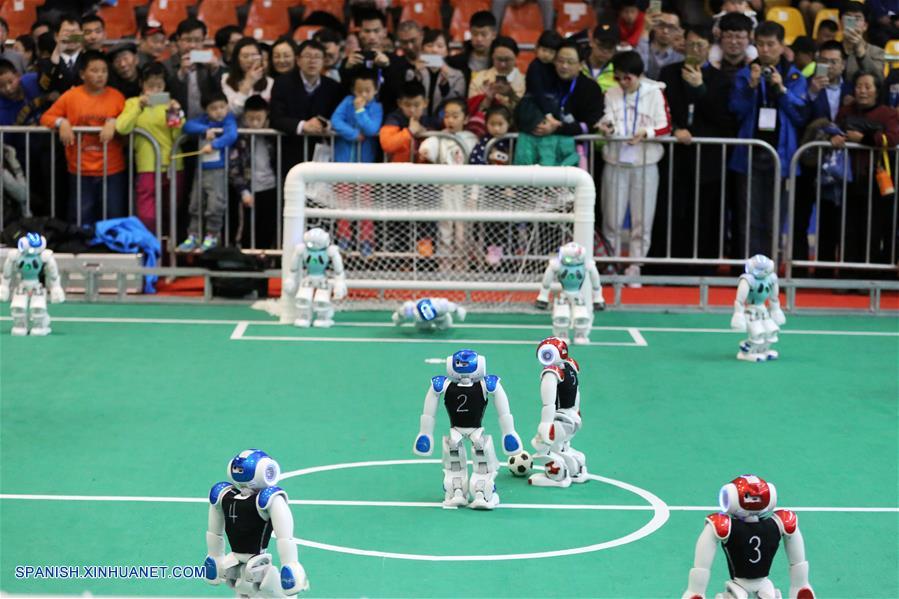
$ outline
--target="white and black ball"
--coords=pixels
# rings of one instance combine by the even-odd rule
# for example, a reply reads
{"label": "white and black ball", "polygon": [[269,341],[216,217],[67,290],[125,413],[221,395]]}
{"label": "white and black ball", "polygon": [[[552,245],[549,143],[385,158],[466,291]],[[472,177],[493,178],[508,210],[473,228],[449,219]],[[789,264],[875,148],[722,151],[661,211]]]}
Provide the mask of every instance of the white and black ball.
{"label": "white and black ball", "polygon": [[532,457],[526,452],[522,452],[510,457],[508,461],[508,466],[510,471],[514,476],[523,477],[528,475],[532,466]]}

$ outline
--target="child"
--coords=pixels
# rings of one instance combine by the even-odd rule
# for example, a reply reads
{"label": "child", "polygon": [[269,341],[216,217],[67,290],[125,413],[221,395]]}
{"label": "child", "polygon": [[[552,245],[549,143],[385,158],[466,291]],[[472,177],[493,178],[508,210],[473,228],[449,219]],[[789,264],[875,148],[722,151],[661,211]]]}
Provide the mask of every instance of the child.
{"label": "child", "polygon": [[526,88],[529,93],[537,98],[540,106],[546,115],[553,112],[554,108],[552,100],[547,96],[556,84],[557,78],[554,63],[556,53],[564,40],[556,31],[548,30],[542,33],[537,42],[536,59],[532,60],[527,70],[526,77]]}
{"label": "child", "polygon": [[[235,117],[229,110],[227,98],[222,91],[213,91],[201,99],[205,114],[187,121],[184,126],[184,133],[188,135],[203,135],[206,143],[201,146],[200,153],[201,167],[195,176],[189,208],[191,218],[188,230],[188,238],[178,246],[178,251],[192,251],[199,247],[206,251],[218,246],[227,202],[226,173],[224,173],[225,151],[234,144],[237,138],[237,126]],[[205,202],[205,209],[203,215],[206,220],[206,233],[201,245],[199,240],[200,228],[200,213]],[[222,129],[221,133],[215,133],[214,129]]]}
{"label": "child", "polygon": [[[229,157],[229,175],[231,184],[241,198],[241,202],[237,205],[238,215],[238,226],[235,238],[240,245],[252,247],[271,248],[275,247],[276,222],[281,217],[277,212],[277,177],[272,165],[274,156],[272,138],[268,136],[255,136],[241,135],[230,150]],[[244,102],[241,126],[250,129],[264,129],[269,127],[269,104],[261,95],[252,95]],[[254,209],[250,227],[244,225],[244,207]],[[255,238],[251,232],[255,229]]]}
{"label": "child", "polygon": [[426,129],[421,121],[426,102],[424,87],[420,82],[413,80],[403,83],[398,94],[398,109],[387,115],[379,132],[379,137],[382,149],[388,154],[391,162],[411,162],[414,139],[424,133]]}
{"label": "child", "polygon": [[[377,91],[377,74],[370,70],[362,70],[355,73],[352,88],[353,94],[346,97],[337,108],[331,118],[332,128],[336,134],[334,162],[376,162],[377,136],[383,120],[383,108],[375,98]],[[365,257],[372,255],[374,243],[374,223],[370,219],[358,222],[359,246],[360,253]],[[350,247],[352,235],[352,225],[350,221],[343,219],[337,222],[337,234],[339,247],[344,250]],[[349,202],[349,188],[345,185],[336,185],[335,189],[341,202]],[[362,187],[364,191],[358,199],[361,201],[369,202],[368,187]]]}
{"label": "child", "polygon": [[579,158],[573,136],[561,135],[554,134],[539,136],[534,131],[542,124],[548,124],[547,118],[539,107],[535,99],[529,96],[521,101],[516,112],[516,118],[520,131],[513,164],[520,165],[564,166],[578,166]]}
{"label": "child", "polygon": [[[91,224],[101,219],[127,216],[125,163],[121,143],[115,137],[116,118],[124,108],[125,100],[121,93],[108,86],[108,65],[106,57],[99,51],[87,50],[79,58],[79,75],[84,83],[66,91],[41,117],[40,125],[58,130],[60,140],[65,147],[70,181],[69,208],[69,220],[82,224]],[[82,126],[103,127],[99,134],[87,133],[81,134],[80,151],[73,128]],[[79,166],[81,178],[80,207],[78,203],[78,180]],[[103,210],[104,186],[106,193],[106,211]],[[104,170],[104,144],[107,158]]]}
{"label": "child", "polygon": [[636,48],[644,32],[645,19],[646,15],[640,8],[640,4],[639,0],[623,0],[619,3],[618,20],[618,24],[621,41],[632,48]]}
{"label": "child", "polygon": [[[166,69],[160,62],[148,63],[141,71],[140,75],[142,95],[126,100],[124,109],[116,120],[116,131],[121,135],[128,135],[137,127],[147,131],[158,144],[162,166],[162,207],[168,206],[167,199],[171,182],[168,169],[173,142],[180,136],[184,122],[184,113],[176,100],[160,103],[159,98],[166,88]],[[134,139],[136,158],[136,215],[152,233],[157,233],[157,215],[155,174],[156,166],[156,153],[150,140],[139,134]],[[183,161],[179,158],[176,162],[175,184],[179,197],[183,186]]]}
{"label": "child", "polygon": [[[510,143],[508,139],[502,139],[509,131],[512,121],[511,112],[505,106],[497,105],[489,108],[486,113],[486,133],[471,152],[469,164],[480,165],[488,164],[495,165],[508,165],[510,161]],[[485,223],[483,228],[486,239],[486,262],[492,266],[498,265],[502,260],[505,245],[509,236],[509,227],[502,223]],[[501,138],[491,146],[489,155],[486,154],[486,148],[489,142],[497,138]],[[511,192],[511,187],[501,193]],[[474,193],[482,193],[490,187]]]}

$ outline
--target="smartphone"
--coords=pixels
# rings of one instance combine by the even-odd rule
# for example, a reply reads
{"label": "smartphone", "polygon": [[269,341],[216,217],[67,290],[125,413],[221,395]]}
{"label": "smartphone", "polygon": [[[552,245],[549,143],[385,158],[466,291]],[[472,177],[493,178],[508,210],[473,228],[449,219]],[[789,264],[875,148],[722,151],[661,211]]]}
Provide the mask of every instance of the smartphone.
{"label": "smartphone", "polygon": [[74,43],[76,42],[80,43],[84,41],[84,37],[83,34],[73,34],[69,36],[68,36],[65,41],[70,43]]}
{"label": "smartphone", "polygon": [[815,75],[817,77],[828,76],[829,72],[829,66],[825,64],[816,64]]}
{"label": "smartphone", "polygon": [[168,105],[171,99],[169,92],[160,92],[158,93],[154,93],[149,95],[148,100],[148,106]]}
{"label": "smartphone", "polygon": [[330,128],[331,124],[330,120],[324,117],[320,116],[315,116],[314,118],[318,119],[322,124],[324,128]]}
{"label": "smartphone", "polygon": [[444,60],[442,56],[435,54],[421,54],[420,57],[423,63],[426,67],[433,68],[441,68],[444,64]]}
{"label": "smartphone", "polygon": [[684,61],[686,66],[700,66],[701,63],[699,58],[694,56],[686,56]]}
{"label": "smartphone", "polygon": [[191,50],[189,54],[189,59],[192,64],[206,64],[210,63],[214,61],[214,56],[212,50]]}
{"label": "smartphone", "polygon": [[504,75],[496,75],[495,80],[497,82],[502,82],[506,83],[507,81],[507,77]]}
{"label": "smartphone", "polygon": [[859,21],[858,17],[851,15],[847,15],[843,17],[843,26],[845,30],[854,30],[858,29]]}
{"label": "smartphone", "polygon": [[650,0],[649,5],[647,12],[650,13],[660,13],[662,10],[662,0]]}

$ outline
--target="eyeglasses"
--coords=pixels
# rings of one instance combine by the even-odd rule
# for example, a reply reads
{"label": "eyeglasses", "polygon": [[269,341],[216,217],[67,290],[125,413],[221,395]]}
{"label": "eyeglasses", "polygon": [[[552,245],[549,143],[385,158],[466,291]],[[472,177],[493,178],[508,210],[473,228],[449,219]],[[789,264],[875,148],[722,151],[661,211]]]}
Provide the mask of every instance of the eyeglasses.
{"label": "eyeglasses", "polygon": [[571,66],[579,65],[580,61],[576,59],[562,58],[556,58],[555,61],[557,64]]}

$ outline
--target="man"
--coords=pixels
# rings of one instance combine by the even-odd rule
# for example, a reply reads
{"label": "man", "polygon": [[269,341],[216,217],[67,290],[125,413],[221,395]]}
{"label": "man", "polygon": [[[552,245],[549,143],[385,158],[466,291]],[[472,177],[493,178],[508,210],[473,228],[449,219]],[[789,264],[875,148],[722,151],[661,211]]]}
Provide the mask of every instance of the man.
{"label": "man", "polygon": [[152,25],[145,23],[141,29],[141,36],[138,48],[138,67],[141,68],[147,64],[158,60],[166,50],[167,41],[164,29],[160,26]]}
{"label": "man", "polygon": [[683,55],[675,50],[672,46],[676,36],[680,30],[680,21],[677,13],[667,10],[661,12],[649,14],[648,19],[651,25],[651,30],[648,37],[643,37],[637,45],[636,50],[640,55],[646,67],[644,75],[651,79],[657,79],[663,67],[683,60]]}
{"label": "man", "polygon": [[414,21],[403,21],[397,26],[396,37],[397,53],[389,56],[390,64],[384,75],[384,81],[379,91],[378,98],[382,105],[385,114],[389,114],[397,108],[397,100],[399,89],[404,82],[419,78],[417,70],[420,65],[420,58],[423,39],[423,32],[420,24]]}
{"label": "man", "polygon": [[203,95],[221,89],[221,70],[217,62],[192,62],[190,53],[195,50],[202,50],[207,31],[204,22],[190,17],[179,23],[176,33],[176,44],[177,52],[164,62],[169,77],[167,85],[173,99],[177,100],[189,119],[205,114],[201,103]]}
{"label": "man", "polygon": [[602,23],[595,28],[590,42],[590,52],[583,68],[583,73],[598,83],[603,95],[611,88],[617,85],[614,80],[614,70],[611,60],[616,52],[619,41],[619,30],[616,24]]}
{"label": "man", "polygon": [[897,26],[897,19],[899,19],[899,4],[894,0],[869,0],[866,4],[869,12],[871,27],[869,34],[869,38],[874,43],[882,47],[890,40],[895,39],[899,39],[899,26]]}
{"label": "man", "polygon": [[51,26],[50,22],[44,19],[38,18],[32,25],[30,30],[32,38],[37,42],[39,37],[45,33],[51,32]]}
{"label": "man", "polygon": [[77,17],[71,16],[63,16],[55,29],[56,46],[49,59],[42,59],[38,61],[39,83],[44,92],[58,92],[60,95],[72,87],[80,84],[78,59],[83,49],[82,44],[83,38],[81,24]]}
{"label": "man", "polygon": [[7,21],[0,16],[0,58],[10,62],[16,69],[19,74],[24,74],[26,71],[26,65],[25,60],[22,54],[10,48],[6,48],[6,43],[9,31]]}
{"label": "man", "polygon": [[840,11],[844,31],[843,42],[844,50],[848,57],[846,67],[846,78],[850,80],[854,79],[856,73],[861,71],[874,74],[879,82],[883,81],[884,63],[884,50],[867,42],[865,38],[868,26],[865,11],[865,4],[855,1],[848,1]]}
{"label": "man", "polygon": [[271,98],[271,126],[286,134],[284,149],[284,172],[299,162],[312,159],[311,144],[316,138],[329,130],[329,119],[345,95],[342,86],[330,78],[322,76],[324,53],[323,46],[314,40],[307,40],[300,45],[298,62],[299,69],[281,76],[275,81]]}
{"label": "man", "polygon": [[373,70],[377,72],[379,87],[384,79],[384,72],[390,65],[391,59],[383,50],[387,33],[386,24],[386,16],[381,12],[372,8],[362,8],[355,13],[354,22],[359,29],[357,35],[360,46],[359,51],[348,54],[340,71],[340,80],[344,82],[350,82],[356,69],[364,69]]}
{"label": "man", "polygon": [[343,39],[339,33],[332,29],[326,27],[319,30],[314,34],[313,38],[321,44],[325,51],[323,75],[331,78],[339,83],[341,82],[339,66],[342,59],[342,49]]}
{"label": "man", "polygon": [[227,67],[230,63],[234,47],[243,36],[241,29],[235,25],[227,25],[216,32],[214,41],[216,47],[220,52],[222,63]]}
{"label": "man", "polygon": [[112,66],[109,79],[109,85],[121,92],[125,99],[140,96],[142,92],[138,66],[137,47],[132,42],[126,42],[115,45],[107,54]]}
{"label": "man", "polygon": [[540,124],[533,133],[537,135],[559,134],[564,135],[577,135],[589,133],[594,130],[603,114],[603,95],[598,85],[581,71],[578,43],[574,40],[566,39],[555,55],[554,64],[558,79],[555,87],[549,91],[557,109]]}
{"label": "man", "polygon": [[105,22],[98,14],[91,14],[82,18],[83,43],[84,49],[89,50],[105,51],[104,44],[106,40]]}
{"label": "man", "polygon": [[837,41],[840,30],[839,29],[839,24],[835,21],[831,19],[825,19],[819,24],[815,41],[819,47],[823,44],[829,41]]}
{"label": "man", "polygon": [[[743,139],[760,139],[776,149],[781,168],[781,181],[774,181],[775,163],[767,151],[754,151],[751,174],[749,170],[747,146],[739,146],[732,152],[729,167],[738,173],[739,194],[735,227],[737,243],[734,252],[741,257],[772,251],[774,185],[781,185],[788,173],[790,161],[798,145],[798,134],[806,123],[809,110],[806,99],[807,82],[795,67],[784,59],[784,29],[780,24],[773,22],[762,22],[756,31],[756,44],[759,54],[758,60],[738,72],[730,96],[729,107],[739,121],[739,137]],[[749,237],[745,236],[747,219],[749,223]],[[751,178],[751,198],[748,194]]]}
{"label": "man", "polygon": [[728,81],[732,83],[738,71],[754,60],[758,54],[757,50],[751,45],[753,26],[752,19],[740,13],[728,13],[719,20],[720,40],[719,45],[714,47],[710,53],[710,62],[719,69]]}
{"label": "man", "polygon": [[493,14],[488,11],[479,11],[472,15],[469,22],[470,39],[464,44],[462,53],[451,56],[446,59],[447,65],[463,72],[465,76],[467,85],[473,73],[490,68],[490,49],[498,31],[497,22]]}

